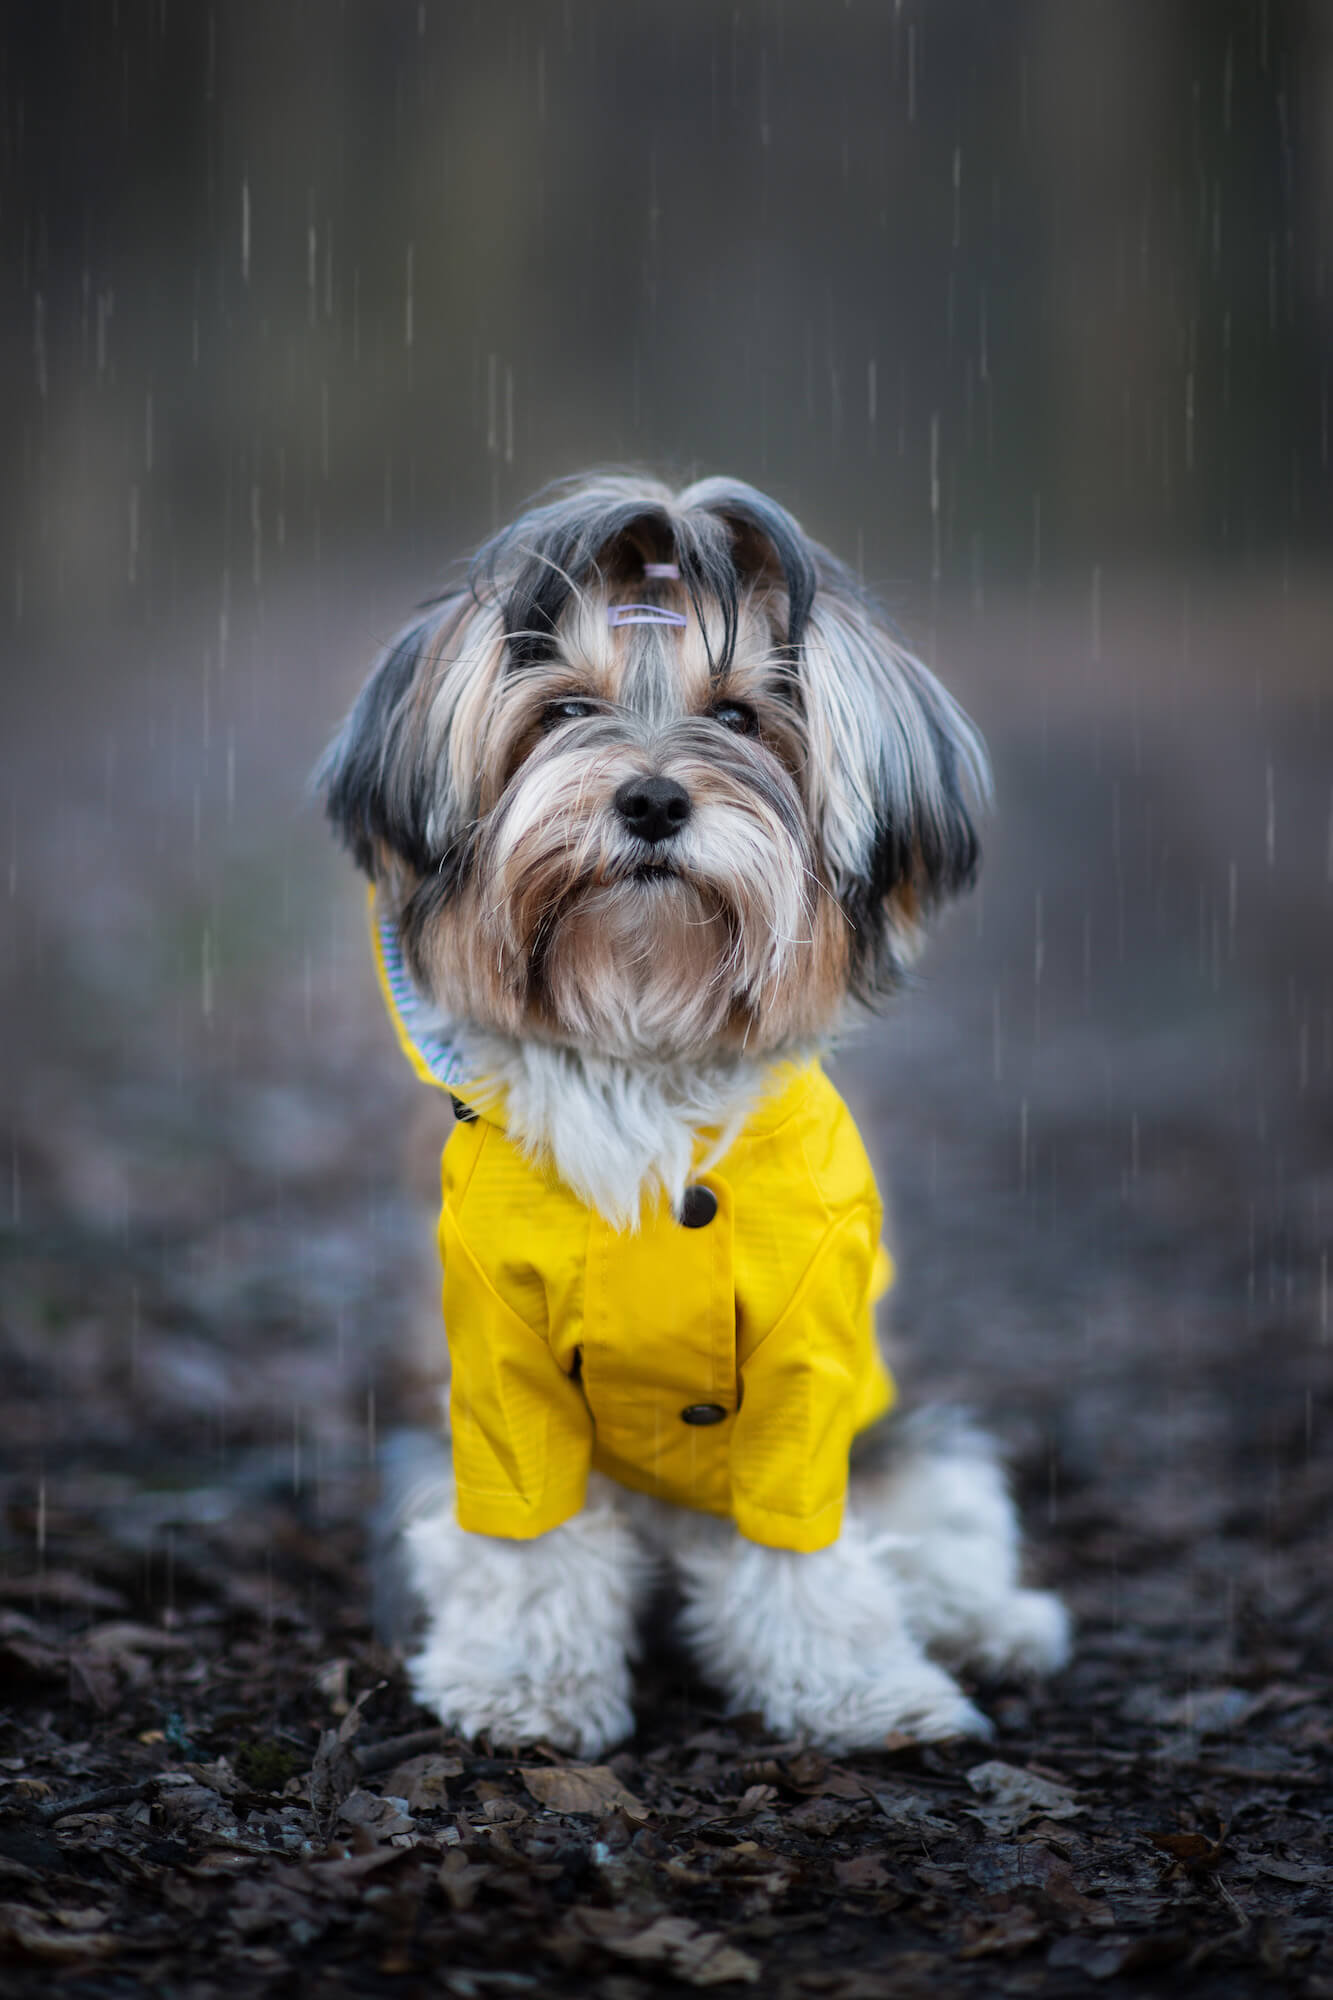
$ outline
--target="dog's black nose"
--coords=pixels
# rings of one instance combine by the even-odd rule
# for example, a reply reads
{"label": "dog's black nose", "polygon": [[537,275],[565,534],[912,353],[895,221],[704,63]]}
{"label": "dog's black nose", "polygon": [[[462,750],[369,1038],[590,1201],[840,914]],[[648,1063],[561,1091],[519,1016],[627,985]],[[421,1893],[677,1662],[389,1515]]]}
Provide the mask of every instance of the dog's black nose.
{"label": "dog's black nose", "polygon": [[675,837],[688,820],[692,807],[689,793],[681,784],[669,778],[654,776],[630,778],[619,787],[614,797],[615,809],[630,831],[648,844],[656,844]]}

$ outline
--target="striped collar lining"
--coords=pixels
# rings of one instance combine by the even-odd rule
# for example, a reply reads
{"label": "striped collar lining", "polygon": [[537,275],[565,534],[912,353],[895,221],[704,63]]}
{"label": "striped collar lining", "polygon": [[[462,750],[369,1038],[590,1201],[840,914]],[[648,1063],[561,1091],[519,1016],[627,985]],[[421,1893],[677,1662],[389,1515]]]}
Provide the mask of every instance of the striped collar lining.
{"label": "striped collar lining", "polygon": [[434,1023],[433,1010],[415,987],[404,962],[396,925],[388,915],[378,910],[375,915],[385,989],[401,1031],[417,1053],[430,1079],[451,1091],[465,1081],[462,1055],[449,1033]]}

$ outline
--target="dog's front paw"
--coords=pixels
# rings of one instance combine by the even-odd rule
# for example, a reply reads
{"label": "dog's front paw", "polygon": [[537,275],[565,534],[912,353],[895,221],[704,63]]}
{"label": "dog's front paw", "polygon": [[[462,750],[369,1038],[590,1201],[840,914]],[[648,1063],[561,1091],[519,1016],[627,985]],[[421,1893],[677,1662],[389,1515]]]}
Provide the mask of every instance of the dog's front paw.
{"label": "dog's front paw", "polygon": [[553,1665],[549,1674],[540,1678],[528,1672],[509,1672],[496,1660],[489,1671],[483,1648],[466,1652],[443,1637],[429,1637],[424,1648],[408,1665],[408,1675],[416,1699],[464,1737],[487,1736],[499,1747],[508,1750],[540,1742],[585,1758],[593,1758],[631,1734],[634,1726],[628,1665],[622,1662],[619,1672],[580,1672],[569,1665]]}
{"label": "dog's front paw", "polygon": [[992,1725],[945,1672],[922,1657],[892,1657],[851,1672],[831,1668],[822,1678],[805,1673],[799,1682],[755,1690],[766,1725],[780,1736],[799,1736],[813,1745],[836,1754],[879,1747],[898,1737],[924,1742],[963,1737],[987,1740],[994,1734]]}

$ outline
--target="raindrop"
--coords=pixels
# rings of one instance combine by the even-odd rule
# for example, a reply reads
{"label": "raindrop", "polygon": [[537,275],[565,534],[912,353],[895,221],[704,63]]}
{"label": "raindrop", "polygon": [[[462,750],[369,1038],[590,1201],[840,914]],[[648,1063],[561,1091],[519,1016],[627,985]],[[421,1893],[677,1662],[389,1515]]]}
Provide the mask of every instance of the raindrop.
{"label": "raindrop", "polygon": [[46,334],[46,310],[44,296],[39,292],[34,295],[33,334],[33,348],[37,387],[41,400],[46,401],[48,384]]}
{"label": "raindrop", "polygon": [[930,440],[929,493],[932,539],[932,581],[939,583],[942,572],[940,504],[939,437],[939,413],[933,411],[930,422]]}

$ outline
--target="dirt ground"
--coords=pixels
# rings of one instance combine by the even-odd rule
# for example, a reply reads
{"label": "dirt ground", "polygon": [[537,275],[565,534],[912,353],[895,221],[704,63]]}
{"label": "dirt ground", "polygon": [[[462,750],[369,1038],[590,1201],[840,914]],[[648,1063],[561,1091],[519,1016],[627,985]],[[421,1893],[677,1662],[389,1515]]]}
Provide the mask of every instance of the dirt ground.
{"label": "dirt ground", "polygon": [[399,1994],[644,1996],[684,1985],[834,2000],[940,1993],[1332,1995],[1329,1567],[1333,1038],[1332,599],[1312,579],[1238,576],[1186,586],[1162,578],[940,610],[908,621],[991,736],[999,785],[982,892],[953,916],[899,1008],[843,1052],[837,1068],[882,1167],[902,1275],[890,1317],[904,1396],[966,1401],[1006,1442],[1039,1576],[1065,1592],[1079,1622],[1074,1663],[1048,1688],[982,1687],[996,1740],[927,1750],[904,1742],[838,1764],[723,1713],[660,1632],[651,1635],[635,1740],[592,1771],[536,1744],[518,1761],[436,1731],[372,1639],[363,1527],[378,1440],[421,1415],[406,1362],[421,1223],[401,1183],[414,1094],[373,996],[356,886],[300,797],[305,770],[413,585],[391,576],[293,586],[263,604],[193,607],[109,640],[131,663],[103,679],[74,623],[36,635],[3,698],[10,806],[3,938],[5,1185],[0,1191],[0,1978],[6,1992]]}

